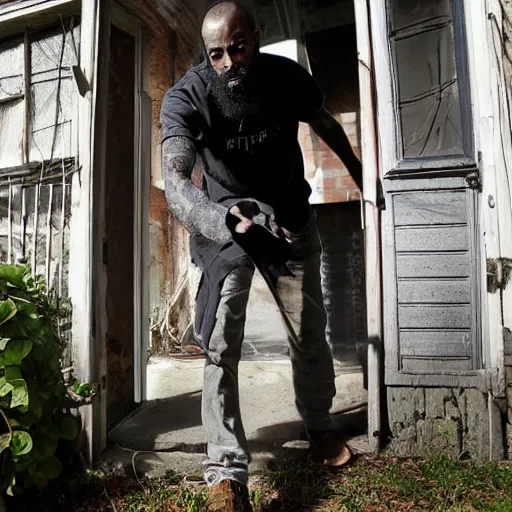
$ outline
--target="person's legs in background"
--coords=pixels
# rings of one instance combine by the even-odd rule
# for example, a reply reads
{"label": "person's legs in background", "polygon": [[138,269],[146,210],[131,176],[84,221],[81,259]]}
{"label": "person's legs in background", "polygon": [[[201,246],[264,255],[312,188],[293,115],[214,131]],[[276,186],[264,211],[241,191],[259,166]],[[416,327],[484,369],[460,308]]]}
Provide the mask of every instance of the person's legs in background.
{"label": "person's legs in background", "polygon": [[277,292],[297,337],[297,342],[290,338],[289,341],[297,408],[304,422],[310,441],[314,459],[331,466],[342,466],[350,459],[350,452],[344,443],[334,435],[334,428],[330,412],[333,398],[336,393],[333,357],[326,339],[327,318],[323,300],[320,271],[322,247],[316,223],[316,216],[312,215],[305,229],[297,233],[286,233],[292,245],[294,256],[289,266],[295,277],[280,277],[278,281]]}

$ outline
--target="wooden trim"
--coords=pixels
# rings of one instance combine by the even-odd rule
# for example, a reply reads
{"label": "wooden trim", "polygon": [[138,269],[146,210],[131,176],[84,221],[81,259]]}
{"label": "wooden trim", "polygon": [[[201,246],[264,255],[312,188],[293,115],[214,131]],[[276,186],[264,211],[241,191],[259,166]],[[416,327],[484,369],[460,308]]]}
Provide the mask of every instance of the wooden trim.
{"label": "wooden trim", "polygon": [[441,170],[441,169],[448,173],[453,173],[462,170],[462,171],[466,170],[470,171],[474,170],[477,166],[475,159],[463,157],[459,158],[453,157],[448,158],[439,158],[411,159],[403,160],[393,169],[388,172],[388,176],[393,175],[397,175],[397,177],[401,177],[406,173],[415,173],[418,175],[429,172]]}
{"label": "wooden trim", "polygon": [[[72,326],[72,358],[77,377],[82,381],[92,381],[91,361],[92,313],[91,282],[92,278],[91,223],[92,167],[91,145],[93,105],[92,92],[88,90],[87,94],[78,98],[78,154],[80,174],[73,177],[71,190],[72,194],[71,201],[69,274],[74,276],[69,282],[69,294],[73,305]],[[91,84],[96,71],[96,39],[95,35],[97,0],[82,5],[80,52],[80,66],[86,78]],[[90,459],[92,454],[92,419],[91,408],[80,409],[85,436],[84,443],[86,458]]]}
{"label": "wooden trim", "polygon": [[486,393],[490,387],[491,373],[485,370],[480,370],[471,372],[463,372],[439,374],[416,374],[394,373],[386,373],[386,377],[385,382],[386,386],[428,387],[468,388],[476,388]]}
{"label": "wooden trim", "polygon": [[68,4],[76,3],[76,0],[19,0],[18,2],[5,4],[0,6],[0,23],[13,19],[34,14],[39,14],[44,11],[50,9],[63,5]]}
{"label": "wooden trim", "polygon": [[140,261],[140,287],[141,287],[139,312],[140,316],[140,342],[139,340],[141,366],[139,392],[140,401],[147,401],[147,373],[148,351],[150,347],[150,295],[149,278],[150,256],[150,237],[149,230],[150,222],[149,215],[150,201],[151,157],[152,147],[151,143],[152,129],[152,98],[144,91],[142,95],[141,124],[142,135],[141,142],[142,153],[141,157],[140,188],[140,215],[141,229],[139,235]]}
{"label": "wooden trim", "polygon": [[381,422],[381,378],[382,334],[381,262],[380,257],[380,213],[377,207],[377,183],[379,176],[376,133],[375,126],[373,69],[369,16],[367,3],[359,0],[354,0],[359,62],[359,85],[361,110],[360,114],[361,124],[361,153],[363,168],[365,249],[366,288],[367,332],[369,340],[374,341],[368,345],[368,441],[373,451],[378,453],[380,446]]}
{"label": "wooden trim", "polygon": [[468,64],[468,43],[465,19],[465,14],[464,1],[456,0],[451,0],[451,10],[454,33],[454,41],[455,61],[457,72],[461,110],[461,119],[463,134],[463,144],[466,158],[473,158],[475,154],[473,140],[474,140],[473,133],[474,130],[472,121],[471,102],[471,91]]}
{"label": "wooden trim", "polygon": [[[499,225],[499,231],[500,253],[502,258],[512,258],[512,190],[510,181],[512,174],[512,147],[509,104],[507,94],[507,90],[510,85],[505,78],[502,47],[504,43],[503,26],[503,11],[501,3],[496,0],[489,0],[488,4],[487,27],[490,50],[489,55],[491,63],[491,77],[495,77],[492,91],[494,130],[495,137],[494,142],[496,181],[496,206]],[[493,392],[498,393],[504,393],[507,385],[505,377],[503,328],[500,328],[499,345],[492,348],[492,356],[498,372],[496,382],[493,382]],[[501,327],[512,328],[512,286],[507,286],[501,292],[501,303],[502,323]]]}
{"label": "wooden trim", "polygon": [[103,257],[105,233],[105,191],[107,136],[108,103],[109,95],[111,6],[113,0],[99,0],[96,27],[96,72],[92,91],[94,108],[93,113],[91,154],[93,179],[91,203],[92,215],[92,233],[91,248],[93,252],[92,259],[92,285],[93,340],[91,367],[95,382],[101,382],[100,400],[94,403],[93,429],[91,457],[93,461],[107,446],[107,355],[106,351],[107,341],[106,287],[107,283],[106,269]]}
{"label": "wooden trim", "polygon": [[84,96],[78,95],[78,153],[80,172],[73,176],[71,203],[72,207],[70,237],[70,269],[69,292],[73,306],[73,359],[75,370],[79,379],[99,384],[99,392],[93,403],[80,409],[84,428],[84,454],[90,462],[106,447],[106,362],[105,323],[105,281],[102,260],[103,220],[104,216],[103,197],[106,115],[106,103],[108,99],[108,39],[110,23],[110,0],[87,0],[82,3],[81,20],[80,67],[91,88]]}
{"label": "wooden trim", "polygon": [[134,234],[134,350],[134,402],[139,403],[146,400],[146,377],[147,363],[146,356],[149,345],[149,295],[148,276],[149,254],[149,206],[151,155],[151,118],[147,119],[148,111],[151,116],[151,100],[144,90],[145,71],[144,60],[144,44],[141,24],[137,18],[126,11],[121,5],[114,3],[112,7],[112,24],[134,37],[136,46],[135,67],[135,82],[134,87],[135,95],[134,110],[135,114],[134,153],[134,201],[135,211]]}
{"label": "wooden trim", "polygon": [[31,119],[31,50],[29,34],[27,29],[25,27],[24,36],[24,95],[25,99],[24,108],[23,146],[23,153],[24,163],[28,163],[30,160],[30,141]]}
{"label": "wooden trim", "polygon": [[[492,63],[495,50],[489,35],[490,26],[489,9],[490,2],[465,1],[465,11],[469,50],[468,59],[473,108],[474,132],[474,146],[479,157],[480,171],[484,177],[480,197],[479,242],[481,258],[481,311],[483,358],[483,363],[491,373],[492,390],[495,396],[504,396],[506,387],[504,371],[503,322],[502,312],[507,309],[502,302],[500,293],[487,293],[487,289],[485,268],[487,259],[510,255],[511,234],[510,192],[503,179],[506,175],[506,162],[503,158],[504,153],[510,150],[502,145],[501,135],[503,127],[500,123],[500,103],[503,99],[499,92],[500,70],[495,68]],[[489,203],[492,197],[495,207],[491,207]]]}
{"label": "wooden trim", "polygon": [[21,35],[28,27],[28,31],[43,29],[59,21],[61,17],[66,17],[79,14],[81,9],[81,0],[47,0],[40,2],[20,1],[19,3],[0,6],[0,14],[1,38],[6,38]]}
{"label": "wooden trim", "polygon": [[7,264],[12,264],[13,259],[12,255],[13,251],[13,233],[12,226],[13,228],[12,215],[12,204],[13,190],[11,180],[9,176],[8,183],[8,244],[7,251],[8,249],[7,260]]}
{"label": "wooden trim", "polygon": [[133,325],[134,331],[134,401],[139,404],[143,399],[143,381],[144,369],[142,342],[142,294],[146,283],[143,282],[143,264],[142,259],[143,249],[142,242],[144,226],[142,222],[143,212],[142,202],[144,182],[143,156],[145,148],[141,147],[145,137],[143,131],[142,94],[142,62],[143,58],[141,30],[138,25],[134,35],[135,41],[135,57],[134,110],[135,114],[134,121],[134,204],[135,213],[134,218],[134,234],[133,238],[134,244],[133,300],[134,314],[134,321]]}
{"label": "wooden trim", "polygon": [[384,180],[384,185],[386,193],[404,192],[428,190],[438,190],[439,188],[448,189],[463,189],[468,188],[468,181],[463,177],[444,177],[436,179],[429,178],[400,180],[400,179],[393,180],[387,179]]}
{"label": "wooden trim", "polygon": [[394,207],[393,194],[386,192],[386,209],[382,215],[382,260],[383,288],[386,298],[383,305],[384,319],[383,317],[384,329],[384,355],[385,381],[387,382],[390,374],[398,374],[400,367],[399,363],[398,330],[398,311],[397,307],[398,299],[395,242]]}
{"label": "wooden trim", "polygon": [[379,85],[375,87],[377,121],[377,125],[380,171],[381,176],[385,176],[390,170],[395,168],[397,164],[397,127],[394,107],[393,78],[393,71],[391,65],[391,54],[388,33],[386,6],[384,0],[367,0],[369,5],[373,60],[374,64],[374,83]]}
{"label": "wooden trim", "polygon": [[484,368],[482,354],[482,330],[480,292],[480,288],[482,281],[480,272],[478,243],[479,239],[478,230],[479,209],[478,204],[478,192],[469,188],[466,193],[468,198],[466,203],[468,211],[468,226],[471,230],[469,234],[470,252],[474,257],[471,262],[471,314],[472,322],[471,329],[473,333],[472,340],[472,351],[473,369],[480,369]]}

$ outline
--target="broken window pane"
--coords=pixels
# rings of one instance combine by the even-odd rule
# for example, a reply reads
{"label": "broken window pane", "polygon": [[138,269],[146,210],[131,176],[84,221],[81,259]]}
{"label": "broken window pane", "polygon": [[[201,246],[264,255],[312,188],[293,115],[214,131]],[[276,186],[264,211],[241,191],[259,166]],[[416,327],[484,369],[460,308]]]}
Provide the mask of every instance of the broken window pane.
{"label": "broken window pane", "polygon": [[449,0],[393,0],[392,5],[393,12],[392,21],[393,30],[400,30],[411,27],[420,23],[438,21],[448,21],[451,19],[450,4]]}
{"label": "broken window pane", "polygon": [[13,167],[18,166],[23,164],[23,137],[24,115],[25,110],[23,98],[5,103],[0,103],[0,168]]}
{"label": "broken window pane", "polygon": [[0,102],[6,101],[13,97],[23,94],[24,90],[24,75],[23,71],[24,51],[23,38],[17,38],[5,41],[0,41]]}
{"label": "broken window pane", "polygon": [[56,158],[71,156],[72,152],[72,139],[71,124],[76,93],[76,88],[73,82],[71,67],[78,63],[74,48],[78,45],[79,37],[78,26],[71,32],[68,21],[66,29],[61,25],[53,29],[31,35],[31,124],[30,161],[50,160]]}
{"label": "broken window pane", "polygon": [[404,158],[464,156],[462,123],[453,29],[449,0],[426,0],[420,1],[392,0],[392,21],[399,108]]}
{"label": "broken window pane", "polygon": [[23,135],[24,113],[24,74],[23,70],[24,54],[23,37],[0,42],[0,167],[13,167],[23,164]]}

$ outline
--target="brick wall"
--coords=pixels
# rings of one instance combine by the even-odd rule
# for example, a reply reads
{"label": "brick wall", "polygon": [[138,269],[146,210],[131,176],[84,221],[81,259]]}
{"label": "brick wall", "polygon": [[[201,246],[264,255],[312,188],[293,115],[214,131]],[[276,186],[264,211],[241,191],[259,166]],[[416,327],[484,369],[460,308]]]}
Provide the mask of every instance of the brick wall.
{"label": "brick wall", "polygon": [[[311,200],[313,204],[340,202],[359,200],[359,191],[345,166],[336,155],[313,131],[307,124],[301,124],[299,131],[299,139],[303,153],[305,168],[305,175],[313,190]],[[343,127],[357,156],[360,157],[359,117],[357,112],[351,113],[341,113],[335,116]]]}
{"label": "brick wall", "polygon": [[[348,24],[305,35],[305,39],[312,73],[319,84],[325,96],[325,107],[338,120],[345,130],[357,156],[360,157],[359,91],[358,84],[358,68],[355,24]],[[342,162],[307,125],[301,125],[299,135],[305,163],[306,177],[313,189],[311,202],[315,204],[351,201],[359,199],[359,191]]]}
{"label": "brick wall", "polygon": [[150,205],[150,256],[149,275],[151,323],[160,323],[167,318],[172,337],[167,330],[162,337],[158,328],[152,331],[152,351],[159,353],[165,353],[169,351],[174,339],[180,339],[191,319],[190,295],[188,286],[183,286],[179,297],[175,298],[175,293],[183,279],[189,273],[190,261],[188,245],[188,234],[179,222],[169,211],[164,194],[161,167],[161,135],[159,118],[163,97],[170,86],[181,77],[197,57],[197,42],[199,13],[204,2],[200,0],[167,2],[158,0],[121,0],[122,4],[138,18],[142,24],[144,36],[145,89],[152,101],[152,147]]}

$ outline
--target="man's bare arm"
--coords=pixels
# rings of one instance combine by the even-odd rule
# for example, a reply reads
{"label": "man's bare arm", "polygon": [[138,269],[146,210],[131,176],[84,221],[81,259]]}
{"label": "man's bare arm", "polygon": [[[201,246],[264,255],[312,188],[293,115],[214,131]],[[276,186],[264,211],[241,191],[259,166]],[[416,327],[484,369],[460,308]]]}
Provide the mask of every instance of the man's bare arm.
{"label": "man's bare arm", "polygon": [[162,163],[165,185],[165,194],[168,206],[172,212],[184,225],[192,235],[202,235],[215,242],[223,244],[231,240],[231,234],[226,224],[227,208],[210,201],[206,194],[192,183],[191,178],[196,158],[196,152],[193,142],[187,138],[178,136],[166,139],[163,143],[162,152]]}
{"label": "man's bare arm", "polygon": [[316,118],[310,124],[317,135],[333,150],[346,166],[352,177],[361,191],[363,190],[362,169],[361,163],[354,153],[349,140],[343,128],[327,110],[322,109]]}

